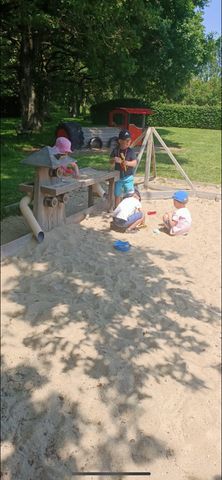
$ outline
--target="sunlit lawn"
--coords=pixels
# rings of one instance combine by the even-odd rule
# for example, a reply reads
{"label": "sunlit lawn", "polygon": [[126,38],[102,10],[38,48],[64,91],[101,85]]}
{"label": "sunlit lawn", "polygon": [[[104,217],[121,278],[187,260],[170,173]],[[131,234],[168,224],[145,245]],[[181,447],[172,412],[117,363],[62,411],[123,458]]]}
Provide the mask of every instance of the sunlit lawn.
{"label": "sunlit lawn", "polygon": [[[164,128],[162,127],[157,130],[165,142],[171,149],[174,155],[191,180],[196,181],[210,183],[215,183],[219,184],[221,180],[221,132],[217,130],[174,128],[176,127]],[[180,178],[180,174],[175,174],[175,168],[167,154],[161,153],[163,154],[158,154],[157,165],[157,170],[158,176]]]}
{"label": "sunlit lawn", "polygon": [[[1,127],[1,202],[2,207],[18,202],[24,194],[19,191],[19,184],[23,182],[33,180],[34,172],[34,168],[21,165],[21,160],[27,156],[34,149],[39,149],[46,145],[53,145],[55,138],[55,129],[60,120],[73,120],[62,117],[58,112],[50,122],[46,122],[42,132],[26,136],[17,135],[15,126],[19,123],[19,119],[3,119]],[[192,181],[196,181],[212,183],[220,183],[221,134],[218,130],[185,129],[181,128],[164,128],[162,127],[157,130]],[[79,167],[89,166],[100,169],[107,169],[109,154],[99,153],[97,149],[96,153],[88,154],[84,155],[84,151],[77,155]],[[156,153],[157,173],[158,176],[171,178],[181,178],[167,154],[160,152]],[[144,175],[144,170],[145,154],[138,170],[139,174]]]}

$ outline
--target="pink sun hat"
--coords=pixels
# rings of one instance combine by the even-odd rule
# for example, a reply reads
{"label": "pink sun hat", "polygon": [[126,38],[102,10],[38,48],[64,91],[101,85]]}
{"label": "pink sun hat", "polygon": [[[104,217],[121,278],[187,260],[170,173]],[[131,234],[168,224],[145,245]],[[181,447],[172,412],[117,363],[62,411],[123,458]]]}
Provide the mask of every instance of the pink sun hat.
{"label": "pink sun hat", "polygon": [[54,155],[59,154],[72,153],[71,146],[71,141],[64,137],[58,137],[55,144],[52,148],[51,150]]}

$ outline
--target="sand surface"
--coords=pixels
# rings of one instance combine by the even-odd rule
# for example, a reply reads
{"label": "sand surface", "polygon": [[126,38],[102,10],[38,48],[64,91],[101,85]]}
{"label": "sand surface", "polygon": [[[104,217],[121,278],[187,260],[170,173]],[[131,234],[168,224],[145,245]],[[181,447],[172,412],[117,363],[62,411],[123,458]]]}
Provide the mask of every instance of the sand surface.
{"label": "sand surface", "polygon": [[[14,215],[4,218],[1,222],[1,237],[0,241],[1,245],[3,245],[15,240],[31,232],[30,228],[26,221],[22,215]],[[86,188],[74,193],[70,193],[70,198],[68,203],[65,207],[67,217],[82,210],[87,207],[88,203],[88,195],[87,188]],[[98,197],[94,197],[94,205],[99,201]]]}
{"label": "sand surface", "polygon": [[[193,218],[193,227],[188,236],[172,238],[164,233],[156,234],[152,230],[157,228],[163,213],[171,208],[172,200],[143,201],[144,211],[156,210],[157,214],[147,218],[147,227],[136,234],[126,235],[109,230],[109,214],[91,216],[80,224],[59,227],[46,234],[44,242],[38,246],[34,241],[16,256],[3,259],[2,267],[2,480],[69,480],[84,477],[72,475],[76,472],[151,472],[151,477],[115,476],[120,479],[141,478],[180,480],[219,480],[220,476],[220,256],[220,202],[191,198],[188,204]],[[127,239],[132,246],[128,253],[117,252],[113,247],[114,239]],[[89,475],[89,479],[108,478]]]}

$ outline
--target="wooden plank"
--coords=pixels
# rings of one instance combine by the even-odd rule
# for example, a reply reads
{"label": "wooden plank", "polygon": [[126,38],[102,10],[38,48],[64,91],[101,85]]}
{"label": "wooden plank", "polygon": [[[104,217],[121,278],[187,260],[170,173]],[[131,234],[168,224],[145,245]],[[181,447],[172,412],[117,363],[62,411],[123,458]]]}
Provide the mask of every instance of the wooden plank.
{"label": "wooden plank", "polygon": [[93,206],[94,202],[93,195],[93,187],[94,186],[90,185],[88,187],[88,207],[89,207]]}
{"label": "wooden plank", "polygon": [[[174,188],[174,193],[177,189],[178,190],[175,186],[175,188],[173,187],[171,186],[169,187],[165,185],[161,185],[155,184],[154,185],[150,184],[149,188],[155,191],[172,191],[173,188]],[[191,191],[188,186],[184,187],[183,186],[183,190],[187,191],[189,193]]]}
{"label": "wooden plank", "polygon": [[53,228],[62,224],[65,223],[65,206],[63,203],[59,202],[58,201],[58,205],[55,207],[45,207],[48,213],[47,217],[48,219],[48,226],[46,230],[47,231],[49,231],[53,229]]}
{"label": "wooden plank", "polygon": [[153,135],[151,130],[151,134],[149,136],[147,144],[146,159],[145,169],[144,186],[147,190],[148,187],[150,174],[151,160],[152,149],[153,139]]}
{"label": "wooden plank", "polygon": [[195,190],[195,188],[191,181],[174,156],[163,140],[158,133],[154,127],[152,127],[153,131],[154,134],[166,151],[175,165],[177,169],[186,180],[187,182],[191,187],[194,192]]}
{"label": "wooden plank", "polygon": [[112,178],[109,180],[108,193],[108,212],[111,212],[113,210],[114,198],[114,178]]}
{"label": "wooden plank", "polygon": [[31,184],[33,185],[27,183],[27,184],[24,183],[19,185],[19,189],[20,191],[32,194],[34,189],[34,184]]}
{"label": "wooden plank", "polygon": [[66,216],[65,209],[65,204],[61,202],[58,203],[57,214],[57,225],[59,225],[63,223],[65,223]]}
{"label": "wooden plank", "polygon": [[197,197],[202,198],[210,199],[214,199],[216,201],[220,201],[221,199],[221,194],[216,193],[212,192],[196,191],[196,193]]}
{"label": "wooden plank", "polygon": [[53,185],[43,184],[41,186],[41,192],[48,195],[52,196],[56,196],[64,193],[69,192],[93,185],[97,183],[101,183],[110,179],[113,178],[117,180],[119,177],[119,171],[97,171],[89,168],[85,168],[80,170],[81,175],[81,179],[74,179],[67,181],[60,181]]}
{"label": "wooden plank", "polygon": [[75,181],[73,182],[60,182],[51,186],[49,185],[42,184],[41,187],[41,192],[45,195],[56,196],[62,194],[67,193],[72,191],[81,189],[81,185]]}
{"label": "wooden plank", "polygon": [[[174,193],[175,193],[175,189],[171,190],[160,191],[153,191],[143,192],[141,193],[141,197],[147,199],[172,199],[173,192]],[[211,200],[220,201],[221,199],[221,194],[215,194],[214,192],[194,191],[189,191],[189,197],[194,197],[203,198]]]}
{"label": "wooden plank", "polygon": [[85,215],[91,214],[97,212],[99,207],[103,207],[104,205],[103,201],[101,199],[101,202],[97,203],[97,204],[80,211],[67,217],[65,222],[66,224],[79,223],[87,216]]}
{"label": "wooden plank", "polygon": [[173,194],[173,192],[167,191],[156,191],[158,192],[150,191],[149,189],[149,191],[141,193],[141,197],[143,198],[150,199],[171,199]]}
{"label": "wooden plank", "polygon": [[86,178],[82,178],[82,177],[78,180],[77,181],[78,183],[84,186],[92,185],[96,183],[101,183],[110,179],[110,178],[119,179],[119,172],[114,170],[110,170],[112,171],[93,171],[96,173],[88,173],[90,174],[86,175]]}
{"label": "wooden plank", "polygon": [[[151,161],[152,169],[153,177],[154,179],[157,175],[156,166],[156,159],[155,148],[154,141],[152,141],[152,146]],[[153,134],[152,132],[152,136],[153,138]]]}
{"label": "wooden plank", "polygon": [[143,152],[144,154],[145,147],[147,143],[149,136],[151,133],[151,127],[149,127],[146,132],[145,136],[144,137],[143,143],[142,143],[140,151],[137,157],[137,165],[134,171],[134,175],[135,175],[139,165],[142,158]]}
{"label": "wooden plank", "polygon": [[19,251],[29,243],[30,243],[33,238],[34,238],[32,232],[21,237],[6,244],[1,245],[1,259],[2,261],[5,257],[12,256],[16,255]]}
{"label": "wooden plank", "polygon": [[41,189],[41,186],[44,181],[48,183],[50,179],[49,176],[48,169],[43,167],[39,167],[41,168],[36,168],[36,172],[34,185],[34,189],[33,212],[34,216],[39,224],[43,230],[47,230],[48,224],[47,212],[44,205],[44,195]]}

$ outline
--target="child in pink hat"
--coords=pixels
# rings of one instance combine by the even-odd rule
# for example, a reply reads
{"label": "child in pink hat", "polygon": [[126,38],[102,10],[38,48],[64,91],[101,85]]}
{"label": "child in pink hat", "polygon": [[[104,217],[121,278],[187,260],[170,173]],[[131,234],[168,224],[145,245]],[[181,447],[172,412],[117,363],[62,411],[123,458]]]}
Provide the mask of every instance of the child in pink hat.
{"label": "child in pink hat", "polygon": [[[69,153],[72,153],[70,140],[64,137],[58,137],[55,144],[51,149],[51,153],[54,155],[59,155],[59,158],[61,158],[61,160],[69,155]],[[79,168],[78,167],[76,161],[69,161],[71,162],[65,165],[62,165],[61,163],[61,167],[65,176],[70,175],[71,175],[76,178],[79,178],[80,176]]]}
{"label": "child in pink hat", "polygon": [[[62,159],[66,157],[71,153],[73,153],[71,149],[71,143],[69,139],[65,137],[57,137],[55,145],[51,148],[51,152],[53,155],[57,155]],[[80,178],[80,172],[76,161],[71,161],[70,163],[63,165],[61,163],[60,167],[62,168],[64,177],[65,176],[69,176],[70,175],[77,179]],[[106,193],[100,184],[96,184],[94,185],[93,186],[93,193],[102,198],[106,201],[107,195]]]}

